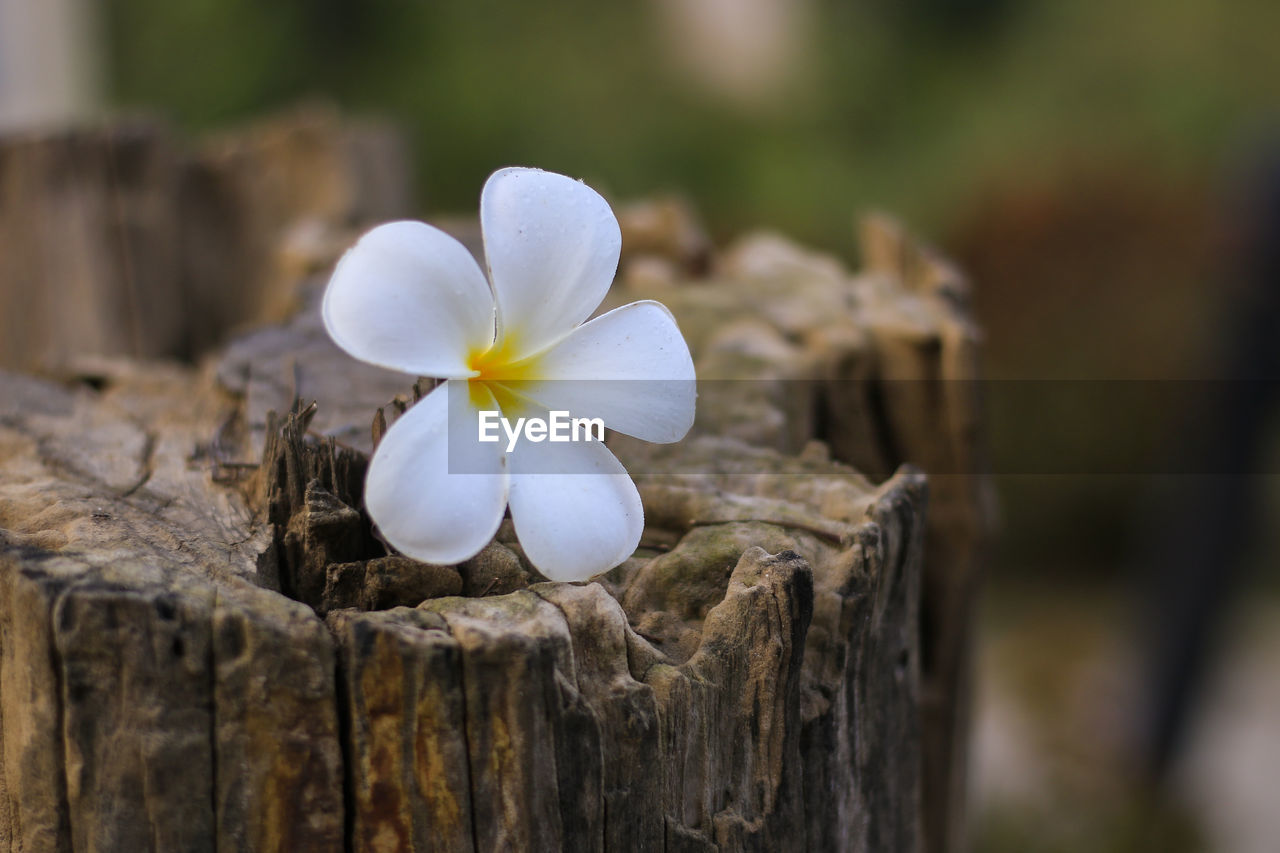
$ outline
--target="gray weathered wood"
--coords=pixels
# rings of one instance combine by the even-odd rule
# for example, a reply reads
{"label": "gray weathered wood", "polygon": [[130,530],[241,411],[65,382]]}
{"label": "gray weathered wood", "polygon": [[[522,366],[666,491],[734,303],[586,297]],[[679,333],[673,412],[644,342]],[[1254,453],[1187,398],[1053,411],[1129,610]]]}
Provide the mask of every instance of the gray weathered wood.
{"label": "gray weathered wood", "polygon": [[192,356],[205,352],[238,326],[285,318],[294,308],[295,286],[336,231],[354,222],[405,217],[411,210],[407,160],[399,135],[387,126],[342,124],[332,110],[312,104],[248,128],[188,144],[160,122],[145,119],[60,130],[0,133],[0,367],[28,370],[64,368],[83,355]]}
{"label": "gray weathered wood", "polygon": [[299,290],[301,313],[236,340],[198,369],[138,361],[72,361],[58,382],[0,371],[0,850],[943,850],[955,834],[953,775],[962,764],[965,646],[981,520],[980,482],[927,484],[919,470],[977,471],[974,403],[966,394],[976,336],[963,311],[959,283],[885,225],[870,226],[868,275],[763,234],[712,257],[712,276],[690,279],[707,262],[703,240],[652,237],[629,255],[614,303],[656,294],[675,311],[697,359],[702,388],[696,432],[680,445],[652,446],[614,436],[610,444],[635,475],[646,509],[645,537],[633,558],[589,585],[541,583],[506,522],[483,553],[457,567],[426,566],[385,552],[362,509],[360,492],[376,407],[390,420],[413,398],[413,378],[357,365],[329,344],[316,317],[316,282]]}

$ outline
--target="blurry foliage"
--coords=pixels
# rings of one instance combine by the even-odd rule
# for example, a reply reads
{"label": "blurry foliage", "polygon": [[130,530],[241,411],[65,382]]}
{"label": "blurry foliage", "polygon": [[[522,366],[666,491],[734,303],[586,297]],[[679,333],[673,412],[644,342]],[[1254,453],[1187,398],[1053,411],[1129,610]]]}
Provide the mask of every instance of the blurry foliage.
{"label": "blurry foliage", "polygon": [[1136,770],[1130,741],[1133,705],[1142,683],[1135,675],[1136,658],[1127,649],[1131,639],[1130,608],[1112,585],[1059,578],[1052,588],[1011,580],[990,590],[983,603],[983,628],[978,642],[977,715],[985,720],[977,736],[972,850],[982,853],[1195,853],[1211,849],[1204,804],[1150,788]]}
{"label": "blurry foliage", "polygon": [[973,848],[980,853],[1136,853],[1200,853],[1208,849],[1203,833],[1191,816],[1172,807],[1121,799],[1104,804],[1089,801],[1055,804],[1055,808],[1042,813],[1019,806],[993,808],[983,813],[977,827]]}
{"label": "blurry foliage", "polygon": [[979,183],[1020,163],[1044,167],[1066,153],[1140,153],[1152,169],[1203,169],[1249,116],[1275,101],[1280,68],[1272,43],[1280,25],[1280,5],[1264,0],[1223,4],[1210,0],[1139,0],[1123,4],[981,0],[913,0],[907,2],[816,0],[809,84],[776,109],[750,115],[701,93],[667,61],[651,4],[551,0],[537,4],[495,0],[281,0],[269,4],[241,0],[115,0],[108,9],[115,101],[159,109],[193,129],[226,123],[307,95],[324,94],[352,110],[390,113],[411,127],[419,155],[423,198],[431,208],[471,208],[482,179],[500,164],[533,164],[583,176],[619,195],[680,187],[698,199],[721,234],[764,223],[835,248],[847,249],[850,212],[859,205],[887,205],[927,231],[943,230]]}

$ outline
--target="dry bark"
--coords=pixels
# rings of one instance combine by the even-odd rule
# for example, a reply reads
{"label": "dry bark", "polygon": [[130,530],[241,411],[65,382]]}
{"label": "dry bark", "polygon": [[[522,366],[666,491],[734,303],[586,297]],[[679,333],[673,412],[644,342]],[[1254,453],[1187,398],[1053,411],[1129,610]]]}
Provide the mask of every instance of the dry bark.
{"label": "dry bark", "polygon": [[[968,283],[944,258],[910,240],[893,220],[876,214],[860,221],[858,235],[867,270],[853,276],[836,259],[802,249],[773,234],[748,237],[722,254],[710,278],[693,286],[671,286],[689,274],[676,266],[655,278],[652,264],[624,268],[623,285],[610,296],[617,305],[643,295],[660,299],[673,309],[699,355],[699,429],[794,453],[814,437],[829,446],[832,457],[880,481],[908,463],[930,475],[920,608],[920,701],[926,850],[939,851],[963,849],[971,670],[972,617],[991,520],[991,494],[982,442],[977,360],[980,335],[969,314]],[[715,377],[752,381],[707,382]]]}
{"label": "dry bark", "polygon": [[[413,379],[357,364],[330,345],[317,319],[314,286],[301,290],[302,311],[234,342],[196,369],[151,362],[98,360],[51,380],[0,372],[0,850],[944,850],[964,699],[965,643],[981,517],[976,478],[952,488],[898,464],[973,466],[975,411],[958,380],[971,376],[974,339],[956,282],[881,224],[868,242],[872,273],[858,275],[773,237],[753,237],[713,259],[709,278],[687,280],[708,261],[699,236],[652,240],[647,254],[629,255],[615,301],[661,292],[688,336],[703,380],[696,434],[678,445],[655,447],[614,437],[610,444],[636,475],[647,512],[644,538],[634,558],[589,585],[542,583],[506,523],[491,546],[459,567],[429,566],[386,553],[360,504],[375,409],[392,418],[413,397]],[[921,380],[901,394],[887,377]]]}
{"label": "dry bark", "polygon": [[324,243],[338,226],[406,216],[411,210],[407,158],[398,133],[383,124],[345,125],[325,106],[310,105],[244,130],[187,143],[162,123],[149,118],[59,131],[0,135],[0,367],[25,370],[64,368],[80,356],[193,357],[222,341],[229,330],[241,325],[282,318],[293,309],[292,296],[298,277],[311,268],[316,243]]}

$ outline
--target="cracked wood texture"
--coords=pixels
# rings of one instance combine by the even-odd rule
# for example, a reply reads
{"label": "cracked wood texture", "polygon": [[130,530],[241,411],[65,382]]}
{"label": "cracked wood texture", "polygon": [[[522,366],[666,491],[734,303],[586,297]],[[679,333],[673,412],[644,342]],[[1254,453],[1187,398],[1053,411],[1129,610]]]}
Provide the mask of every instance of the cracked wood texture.
{"label": "cracked wood texture", "polygon": [[[17,851],[784,850],[946,851],[958,839],[970,603],[983,527],[981,483],[976,460],[976,413],[969,386],[975,340],[960,279],[881,220],[863,231],[868,271],[857,274],[775,236],[757,235],[716,253],[680,205],[654,201],[620,211],[628,248],[612,302],[655,296],[674,310],[696,356],[701,390],[696,431],[679,445],[651,446],[614,436],[610,444],[635,475],[647,511],[644,537],[634,557],[590,584],[545,583],[526,561],[508,521],[482,553],[459,566],[428,566],[385,551],[360,504],[373,419],[392,419],[426,389],[409,378],[355,363],[327,342],[315,310],[320,279],[295,276],[282,300],[301,309],[218,348],[197,367],[110,357],[118,348],[54,353],[38,375],[0,372],[0,849]],[[323,270],[349,241],[349,211],[325,214],[295,270]]]}

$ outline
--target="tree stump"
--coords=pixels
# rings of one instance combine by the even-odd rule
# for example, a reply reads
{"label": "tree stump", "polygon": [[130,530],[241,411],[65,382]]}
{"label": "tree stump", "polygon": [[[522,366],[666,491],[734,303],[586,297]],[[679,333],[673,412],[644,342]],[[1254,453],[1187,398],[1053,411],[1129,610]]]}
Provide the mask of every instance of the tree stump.
{"label": "tree stump", "polygon": [[143,118],[100,126],[0,136],[0,323],[0,367],[23,370],[65,368],[85,354],[188,358],[203,353],[239,324],[280,318],[292,310],[291,296],[311,245],[339,225],[405,217],[409,212],[407,156],[397,131],[380,124],[345,125],[332,110],[311,104],[243,130],[186,143],[161,122]]}
{"label": "tree stump", "polygon": [[941,850],[953,835],[963,724],[968,616],[982,518],[978,477],[927,482],[920,470],[974,471],[976,413],[969,386],[975,334],[964,313],[961,283],[881,221],[864,232],[870,271],[860,275],[770,235],[752,237],[711,258],[696,234],[633,244],[611,298],[617,304],[652,294],[673,309],[695,353],[701,389],[695,433],[679,445],[649,446],[613,435],[609,443],[635,476],[647,511],[644,539],[633,558],[591,584],[545,583],[526,561],[508,522],[480,555],[458,566],[428,566],[385,552],[361,506],[374,410],[392,418],[412,398],[414,379],[356,363],[330,345],[317,316],[318,278],[299,287],[297,315],[232,342],[195,368],[153,361],[81,359],[56,380],[0,371],[0,841],[10,850]]}

